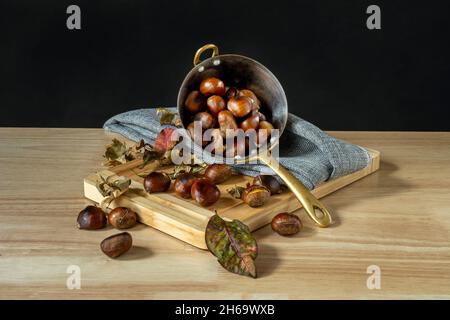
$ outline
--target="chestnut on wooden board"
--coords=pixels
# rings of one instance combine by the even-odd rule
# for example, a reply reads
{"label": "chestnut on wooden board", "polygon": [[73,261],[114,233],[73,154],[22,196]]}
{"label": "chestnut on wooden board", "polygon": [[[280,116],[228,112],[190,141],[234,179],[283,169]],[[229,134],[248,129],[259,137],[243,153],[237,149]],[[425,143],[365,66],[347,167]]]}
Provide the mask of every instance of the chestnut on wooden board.
{"label": "chestnut on wooden board", "polygon": [[225,94],[226,88],[224,82],[217,78],[213,77],[205,79],[201,82],[200,86],[200,90],[202,94],[206,96],[215,95],[223,96]]}
{"label": "chestnut on wooden board", "polygon": [[191,198],[191,190],[193,183],[199,178],[193,174],[184,172],[178,175],[175,181],[174,186],[176,194],[184,198]]}
{"label": "chestnut on wooden board", "polygon": [[144,187],[146,191],[150,193],[161,192],[167,191],[169,189],[171,182],[170,178],[167,174],[159,172],[151,172],[144,180]]}
{"label": "chestnut on wooden board", "polygon": [[191,188],[191,197],[195,200],[201,205],[205,207],[209,206],[215,203],[220,197],[220,191],[215,184],[214,184],[207,179],[197,179],[193,184]]}
{"label": "chestnut on wooden board", "polygon": [[264,205],[270,197],[270,190],[263,186],[253,185],[251,185],[244,190],[241,196],[241,199],[251,207],[258,207]]}
{"label": "chestnut on wooden board", "polygon": [[232,169],[229,165],[223,164],[211,164],[213,165],[209,165],[205,171],[204,176],[208,179],[213,183],[215,184],[219,184],[224,182],[229,178],[231,177],[232,173]]}

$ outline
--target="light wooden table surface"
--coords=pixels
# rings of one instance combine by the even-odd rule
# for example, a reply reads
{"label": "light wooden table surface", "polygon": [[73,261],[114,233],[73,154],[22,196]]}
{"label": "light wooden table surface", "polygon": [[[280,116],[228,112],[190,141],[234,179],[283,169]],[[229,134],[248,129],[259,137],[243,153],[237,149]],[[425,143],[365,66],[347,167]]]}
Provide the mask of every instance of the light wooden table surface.
{"label": "light wooden table surface", "polygon": [[[76,228],[76,215],[89,202],[83,198],[82,178],[100,168],[104,146],[112,138],[100,129],[46,129],[0,128],[0,298],[52,298],[61,299],[84,298],[214,299],[357,298],[450,298],[450,133],[340,132],[331,132],[335,136],[382,152],[381,170],[323,199],[324,203],[330,208],[337,223],[332,228],[322,229],[313,226],[303,211],[298,212],[305,225],[303,232],[291,238],[285,238],[273,233],[269,226],[254,232],[260,248],[257,263],[259,278],[255,280],[226,272],[209,252],[200,250],[151,228],[141,225],[131,230],[135,246],[129,253],[116,260],[108,259],[99,249],[100,240],[118,231],[110,228],[99,231],[81,231]],[[381,289],[368,290],[367,285],[367,267],[377,265],[381,271]],[[70,265],[79,266],[81,271],[81,289],[69,290],[66,285]]]}

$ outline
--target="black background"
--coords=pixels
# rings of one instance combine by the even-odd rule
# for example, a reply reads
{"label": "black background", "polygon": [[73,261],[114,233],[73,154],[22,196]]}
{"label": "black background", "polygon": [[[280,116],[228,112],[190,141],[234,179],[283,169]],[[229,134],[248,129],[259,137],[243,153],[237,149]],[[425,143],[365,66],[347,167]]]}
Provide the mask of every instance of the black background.
{"label": "black background", "polygon": [[[327,130],[450,130],[449,94],[450,88],[449,1],[355,1],[351,0],[269,1],[223,1],[143,1],[84,1],[44,0],[36,1],[0,0],[0,126],[100,127],[106,119],[117,113],[140,107],[174,105],[181,81],[192,66],[193,53],[208,41],[217,44],[222,53],[238,53],[254,58],[268,67],[279,79],[286,91],[290,111]],[[374,3],[381,7],[382,30],[366,29],[366,7]],[[67,30],[66,25],[66,7],[74,3],[81,7],[81,30]]]}

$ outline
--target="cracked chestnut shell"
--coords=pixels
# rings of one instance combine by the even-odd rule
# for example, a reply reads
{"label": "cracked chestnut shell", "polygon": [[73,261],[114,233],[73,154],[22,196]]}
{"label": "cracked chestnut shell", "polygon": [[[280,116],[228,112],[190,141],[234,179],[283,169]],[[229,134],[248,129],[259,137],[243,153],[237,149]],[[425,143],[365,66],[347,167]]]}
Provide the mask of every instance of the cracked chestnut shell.
{"label": "cracked chestnut shell", "polygon": [[191,198],[191,189],[194,182],[199,178],[193,174],[189,173],[182,173],[177,176],[177,177],[175,181],[174,186],[176,194],[184,198]]}
{"label": "cracked chestnut shell", "polygon": [[159,172],[151,172],[144,180],[144,187],[146,191],[150,193],[161,192],[167,191],[169,189],[171,182],[170,178],[167,174]]}
{"label": "cracked chestnut shell", "polygon": [[77,225],[79,229],[93,230],[98,229],[105,228],[107,221],[106,215],[101,208],[90,205],[83,209],[79,214],[77,220]]}
{"label": "cracked chestnut shell", "polygon": [[231,177],[232,173],[232,169],[229,165],[223,164],[213,164],[208,166],[204,173],[204,176],[209,179],[212,183],[217,184],[223,183],[224,182],[229,178]]}
{"label": "cracked chestnut shell", "polygon": [[103,240],[100,245],[102,252],[111,258],[115,258],[120,256],[129,250],[132,246],[132,239],[131,235],[127,232],[117,234],[113,235]]}
{"label": "cracked chestnut shell", "polygon": [[214,184],[207,179],[197,179],[193,184],[191,188],[191,197],[195,200],[201,205],[205,207],[209,206],[215,203],[220,197],[220,191],[215,184]]}
{"label": "cracked chestnut shell", "polygon": [[281,193],[281,185],[280,183],[274,176],[270,175],[259,175],[259,176],[254,177],[253,184],[256,185],[264,186],[270,190],[271,195]]}
{"label": "cracked chestnut shell", "polygon": [[271,224],[272,230],[283,236],[292,235],[297,233],[301,230],[303,226],[301,220],[296,215],[284,212],[277,215],[273,218]]}
{"label": "cracked chestnut shell", "polygon": [[137,220],[137,216],[135,212],[125,207],[118,207],[110,211],[108,215],[108,222],[113,226],[118,229],[125,229],[133,227],[136,224]]}
{"label": "cracked chestnut shell", "polygon": [[258,207],[264,205],[270,197],[271,194],[269,189],[263,186],[255,185],[251,185],[244,190],[241,196],[241,199],[251,207]]}

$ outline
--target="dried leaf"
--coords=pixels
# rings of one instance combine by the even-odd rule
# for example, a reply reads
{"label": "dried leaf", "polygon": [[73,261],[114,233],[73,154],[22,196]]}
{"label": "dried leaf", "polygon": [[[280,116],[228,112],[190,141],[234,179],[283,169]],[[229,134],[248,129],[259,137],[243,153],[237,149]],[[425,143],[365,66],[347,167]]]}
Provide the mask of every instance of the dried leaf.
{"label": "dried leaf", "polygon": [[105,152],[104,156],[107,160],[106,165],[111,166],[113,166],[127,162],[126,155],[128,148],[125,143],[122,142],[117,139],[113,139],[111,144],[107,146]]}
{"label": "dried leaf", "polygon": [[186,165],[188,164],[179,165],[175,166],[173,172],[168,174],[169,176],[172,180],[176,179],[179,174],[184,173],[190,173],[195,174],[200,172],[206,168],[208,164],[202,163],[204,164],[196,165]]}
{"label": "dried leaf", "polygon": [[241,199],[242,192],[247,188],[235,185],[235,187],[230,189],[227,189],[227,191],[232,197],[237,199]]}
{"label": "dried leaf", "polygon": [[120,196],[128,190],[131,183],[131,180],[125,177],[116,177],[115,179],[111,179],[111,177],[107,177],[106,180],[102,175],[98,174],[99,179],[96,184],[97,189],[101,193],[104,198],[100,204],[103,210],[106,210],[112,201]]}
{"label": "dried leaf", "polygon": [[[154,147],[155,150],[164,153],[173,149],[173,147],[177,144],[178,140],[178,134],[173,132],[177,130],[173,128],[163,128],[158,135],[155,140]],[[172,135],[173,135],[174,139],[172,139]]]}
{"label": "dried leaf", "polygon": [[256,278],[257,274],[254,261],[257,257],[258,251],[257,243],[250,232],[249,228],[244,224],[238,220],[234,220],[230,222],[224,220],[216,214],[210,218],[206,228],[205,237],[206,243],[209,250],[213,255],[217,257],[219,263],[227,270],[237,274],[249,276]]}
{"label": "dried leaf", "polygon": [[177,127],[182,127],[182,122],[178,114],[168,110],[168,109],[162,107],[158,107],[160,108],[157,108],[157,114],[160,118],[160,124],[163,125],[173,125]]}

